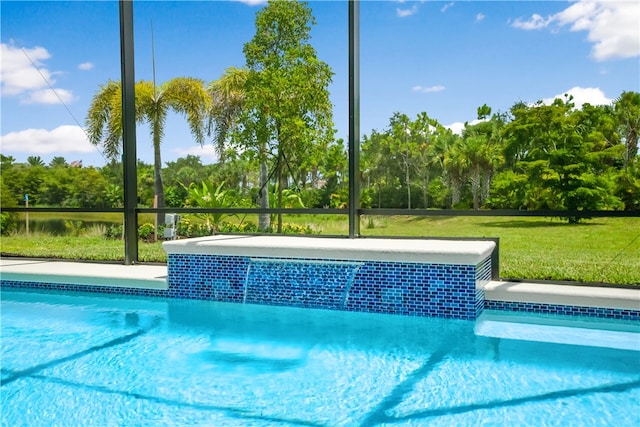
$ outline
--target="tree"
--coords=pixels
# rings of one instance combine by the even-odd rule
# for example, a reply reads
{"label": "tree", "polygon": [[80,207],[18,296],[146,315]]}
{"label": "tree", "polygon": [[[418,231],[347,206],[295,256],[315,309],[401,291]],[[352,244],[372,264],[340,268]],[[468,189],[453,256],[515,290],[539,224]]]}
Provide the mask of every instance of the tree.
{"label": "tree", "polygon": [[471,160],[468,155],[470,150],[465,144],[463,139],[457,135],[452,135],[444,159],[445,172],[451,188],[451,206],[455,208],[459,205],[462,199],[462,190],[467,181],[468,175],[472,165]]}
{"label": "tree", "polygon": [[501,132],[504,125],[504,116],[495,113],[490,119],[486,120],[492,109],[485,104],[478,108],[478,118],[483,121],[474,125],[467,124],[463,132],[464,146],[464,152],[469,162],[469,172],[473,202],[473,207],[476,211],[487,200],[492,179],[496,170],[503,162],[502,152],[503,150]]}
{"label": "tree", "polygon": [[59,156],[56,156],[50,161],[49,166],[52,168],[63,167],[67,167],[68,165],[64,157]]}
{"label": "tree", "polygon": [[410,118],[406,115],[395,112],[390,121],[386,142],[389,146],[389,151],[396,159],[400,160],[402,167],[407,194],[407,208],[411,210],[411,190],[412,178],[411,173],[413,169],[414,152],[416,151],[415,142],[411,135]]}
{"label": "tree", "polygon": [[45,165],[44,161],[43,160],[40,156],[28,156],[27,161],[28,165],[34,167],[44,167]]}
{"label": "tree", "polygon": [[376,207],[390,207],[387,200],[384,200],[382,195],[385,189],[391,187],[395,180],[395,176],[391,173],[392,159],[387,142],[387,137],[386,133],[380,133],[374,129],[369,136],[363,135],[361,147],[362,152],[360,157],[361,173],[363,176],[364,190],[374,194]]}
{"label": "tree", "polygon": [[619,131],[624,140],[626,148],[624,160],[625,169],[628,164],[636,161],[638,154],[638,142],[640,135],[640,93],[636,92],[623,92],[619,98],[617,98],[614,104],[614,113],[619,125]]}
{"label": "tree", "polygon": [[[261,163],[260,185],[263,189],[267,184],[268,176],[265,172],[267,157],[271,154],[274,161],[274,173],[278,191],[277,207],[282,207],[282,192],[288,185],[286,177],[294,175],[293,165],[322,151],[333,138],[332,107],[327,89],[333,74],[329,66],[318,59],[315,50],[309,42],[311,26],[316,24],[311,10],[306,2],[271,0],[256,16],[256,32],[252,40],[245,44],[244,51],[248,73],[245,89],[245,107],[241,120],[243,130],[242,138],[247,148],[255,151]],[[282,228],[282,217],[278,214],[278,233]],[[265,200],[261,200],[261,207],[265,205]]]}
{"label": "tree", "polygon": [[[268,185],[269,174],[266,156],[266,144],[263,140],[266,136],[260,125],[249,124],[245,112],[248,107],[247,102],[247,82],[249,75],[249,69],[231,67],[226,69],[222,77],[208,85],[208,90],[213,101],[209,115],[209,134],[214,136],[214,143],[220,159],[220,163],[224,164],[227,158],[227,144],[229,139],[234,139],[241,147],[238,151],[243,151],[248,146],[258,144],[260,183],[257,197],[260,208],[266,209],[270,207]],[[258,230],[267,231],[270,226],[270,214],[261,212],[258,216]],[[248,144],[245,138],[253,142]]]}
{"label": "tree", "polygon": [[[583,119],[588,116],[574,111],[571,96],[563,100],[557,99],[550,105],[545,105],[540,102],[531,107],[520,105],[511,110],[515,118],[505,128],[505,136],[509,139],[508,152],[519,152],[515,167],[526,173],[528,190],[522,205],[530,209],[557,209],[575,211],[622,207],[622,204],[618,198],[614,196],[614,186],[610,174],[603,173],[601,164],[603,143],[593,139],[590,121]],[[569,222],[578,222],[580,217],[569,217]]]}
{"label": "tree", "polygon": [[338,198],[342,199],[342,195],[346,193],[346,200],[341,200],[340,205],[348,204],[348,191],[345,192],[346,183],[348,174],[347,170],[348,166],[348,156],[343,143],[342,138],[329,146],[320,166],[320,171],[324,179],[322,187],[320,200],[316,202],[319,207],[325,206],[329,206]]}
{"label": "tree", "polygon": [[4,169],[6,169],[12,167],[15,162],[16,159],[12,156],[8,156],[1,154],[0,155],[0,172]]}
{"label": "tree", "polygon": [[[171,111],[184,115],[196,142],[203,145],[205,130],[205,116],[210,107],[211,100],[201,80],[187,77],[178,77],[170,80],[159,86],[149,81],[141,81],[135,84],[135,99],[136,119],[138,123],[149,123],[154,152],[154,187],[159,207],[164,207],[164,190],[161,172],[162,165],[160,149],[167,115]],[[91,143],[102,147],[108,159],[117,160],[120,156],[122,145],[122,99],[120,83],[110,80],[94,95],[86,119],[87,132]],[[162,222],[162,215],[158,214],[159,222]]]}
{"label": "tree", "polygon": [[221,162],[224,163],[226,155],[227,142],[231,131],[237,123],[239,117],[245,107],[245,87],[248,76],[248,70],[245,68],[229,67],[219,79],[210,83],[207,87],[207,89],[213,101],[209,113],[208,133],[214,137],[213,141]]}

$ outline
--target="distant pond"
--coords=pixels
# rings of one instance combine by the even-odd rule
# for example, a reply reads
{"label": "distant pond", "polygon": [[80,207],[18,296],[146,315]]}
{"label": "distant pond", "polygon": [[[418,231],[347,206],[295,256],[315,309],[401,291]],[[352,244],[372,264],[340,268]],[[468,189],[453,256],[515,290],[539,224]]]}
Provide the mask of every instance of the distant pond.
{"label": "distant pond", "polygon": [[[29,231],[33,233],[44,233],[59,236],[67,234],[73,234],[81,229],[87,231],[98,229],[104,229],[108,226],[117,226],[122,224],[121,222],[105,221],[90,221],[71,219],[53,219],[29,218]],[[26,224],[24,220],[17,221],[17,231],[23,234],[26,230]]]}

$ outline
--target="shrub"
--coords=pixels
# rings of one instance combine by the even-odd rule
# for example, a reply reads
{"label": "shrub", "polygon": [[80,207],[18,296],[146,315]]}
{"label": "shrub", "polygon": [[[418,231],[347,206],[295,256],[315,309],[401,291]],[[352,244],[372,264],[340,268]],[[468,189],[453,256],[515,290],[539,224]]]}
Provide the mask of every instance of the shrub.
{"label": "shrub", "polygon": [[213,230],[205,223],[194,222],[191,215],[186,215],[181,217],[180,221],[176,224],[176,232],[178,236],[183,237],[201,237],[211,235],[213,234]]}
{"label": "shrub", "polygon": [[84,222],[80,220],[65,220],[65,229],[66,233],[75,237],[79,236],[85,231]]}
{"label": "shrub", "polygon": [[123,226],[120,224],[107,224],[103,235],[105,239],[110,240],[118,240],[122,239],[123,233]]}
{"label": "shrub", "polygon": [[221,223],[219,227],[219,231],[225,233],[254,233],[258,232],[258,228],[256,224],[250,221],[239,224],[227,222]]}
{"label": "shrub", "polygon": [[139,239],[146,241],[150,241],[153,237],[155,234],[155,228],[154,224],[149,223],[145,223],[141,225],[140,225],[138,229],[138,235]]}
{"label": "shrub", "polygon": [[282,234],[317,234],[310,226],[306,225],[302,225],[287,223],[282,224]]}
{"label": "shrub", "polygon": [[12,212],[0,212],[0,234],[7,235],[16,230],[17,230],[17,215]]}

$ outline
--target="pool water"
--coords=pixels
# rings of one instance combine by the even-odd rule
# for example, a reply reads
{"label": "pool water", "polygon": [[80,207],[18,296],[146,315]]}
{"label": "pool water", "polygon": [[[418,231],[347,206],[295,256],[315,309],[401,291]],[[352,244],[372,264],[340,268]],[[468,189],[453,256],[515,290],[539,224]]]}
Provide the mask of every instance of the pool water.
{"label": "pool water", "polygon": [[[477,321],[451,320],[209,302],[60,294],[23,291],[3,291],[1,305],[2,360],[1,411],[2,426],[208,425],[213,426],[443,426],[484,425],[533,426],[558,425],[640,426],[640,327],[633,323],[569,322],[554,317],[532,318],[488,312]],[[587,337],[586,342],[569,338],[570,344],[563,343],[562,337]]]}

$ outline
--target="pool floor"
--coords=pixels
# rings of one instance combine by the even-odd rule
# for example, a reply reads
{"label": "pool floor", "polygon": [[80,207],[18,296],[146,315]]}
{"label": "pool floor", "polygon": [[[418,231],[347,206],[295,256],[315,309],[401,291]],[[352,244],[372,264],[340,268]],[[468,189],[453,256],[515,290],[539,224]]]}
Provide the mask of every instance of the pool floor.
{"label": "pool floor", "polygon": [[[345,426],[559,425],[629,426],[640,424],[640,352],[633,349],[640,340],[613,348],[540,341],[533,337],[518,339],[517,322],[512,322],[503,336],[491,332],[495,318],[478,331],[478,322],[207,302],[75,295],[3,290],[1,311],[2,355],[1,387],[2,425],[96,425]],[[575,331],[589,330],[594,343],[616,329],[621,340],[639,340],[638,324],[581,324]],[[550,320],[528,323],[521,317],[522,325],[547,324]],[[561,332],[571,335],[571,322]]]}

